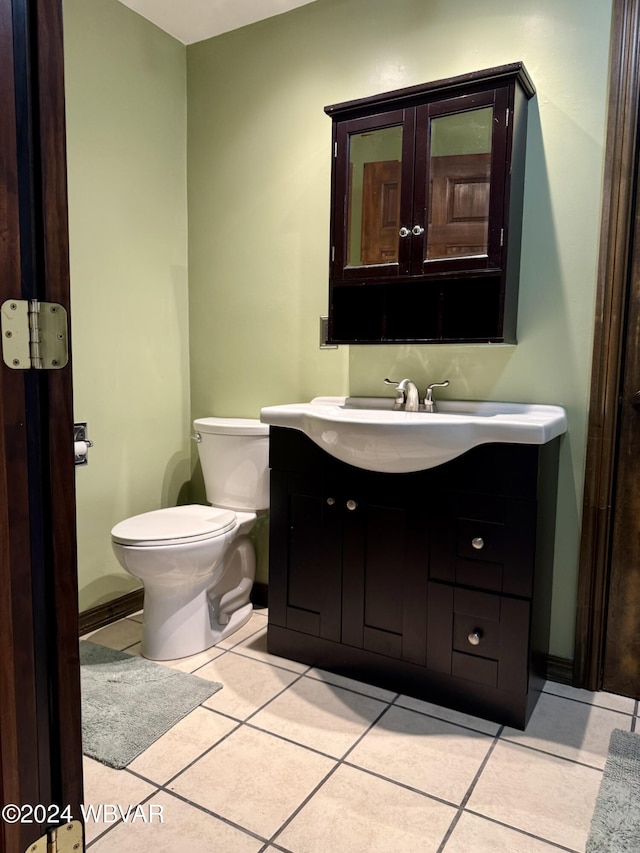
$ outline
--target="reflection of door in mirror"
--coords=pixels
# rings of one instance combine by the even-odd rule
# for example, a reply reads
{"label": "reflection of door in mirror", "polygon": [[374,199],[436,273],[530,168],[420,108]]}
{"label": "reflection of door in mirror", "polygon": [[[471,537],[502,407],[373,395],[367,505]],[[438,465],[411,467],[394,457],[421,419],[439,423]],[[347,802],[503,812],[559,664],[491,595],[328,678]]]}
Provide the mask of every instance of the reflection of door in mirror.
{"label": "reflection of door in mirror", "polygon": [[487,241],[489,202],[490,154],[471,154],[435,157],[431,159],[429,234],[427,256],[428,260],[456,257],[483,256],[487,251]]}
{"label": "reflection of door in mirror", "polygon": [[398,160],[364,163],[361,252],[363,265],[398,262],[398,236],[399,232],[401,164]]}
{"label": "reflection of door in mirror", "polygon": [[402,126],[392,126],[349,135],[349,161],[347,238],[348,244],[348,266],[358,266],[398,263],[399,222],[401,190]]}
{"label": "reflection of door in mirror", "polygon": [[429,165],[430,181],[427,251],[427,261],[459,257],[483,256],[487,254],[491,159],[491,144],[493,109],[489,107],[439,117],[432,119]]}

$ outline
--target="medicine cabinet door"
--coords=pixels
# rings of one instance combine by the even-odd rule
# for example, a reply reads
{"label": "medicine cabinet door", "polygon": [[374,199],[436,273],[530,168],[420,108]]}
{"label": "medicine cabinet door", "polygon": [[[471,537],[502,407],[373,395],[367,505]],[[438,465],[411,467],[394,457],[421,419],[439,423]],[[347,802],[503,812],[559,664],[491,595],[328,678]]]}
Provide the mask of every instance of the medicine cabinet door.
{"label": "medicine cabinet door", "polygon": [[414,110],[397,110],[390,112],[339,123],[336,129],[334,154],[336,158],[333,214],[334,218],[332,254],[333,278],[337,281],[393,279],[410,273],[410,243],[406,238],[410,232],[403,224],[410,221],[413,191]]}
{"label": "medicine cabinet door", "polygon": [[441,273],[500,269],[504,232],[504,211],[506,156],[507,89],[496,89],[468,96],[433,102],[417,108],[415,201],[412,234],[412,275],[429,276]]}

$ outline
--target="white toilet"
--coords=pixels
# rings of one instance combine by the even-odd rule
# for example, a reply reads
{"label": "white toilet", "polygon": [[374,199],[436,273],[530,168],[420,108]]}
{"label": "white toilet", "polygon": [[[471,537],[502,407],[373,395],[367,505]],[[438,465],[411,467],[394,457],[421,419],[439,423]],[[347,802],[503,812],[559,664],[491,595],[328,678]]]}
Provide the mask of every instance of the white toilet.
{"label": "white toilet", "polygon": [[115,525],[111,532],[113,549],[122,567],[144,584],[142,655],[153,660],[173,660],[201,652],[233,633],[251,617],[252,605],[249,598],[255,575],[255,550],[248,535],[256,520],[258,511],[269,507],[268,426],[255,419],[204,418],[193,421],[208,500],[213,506],[191,505],[156,510],[132,517]]}

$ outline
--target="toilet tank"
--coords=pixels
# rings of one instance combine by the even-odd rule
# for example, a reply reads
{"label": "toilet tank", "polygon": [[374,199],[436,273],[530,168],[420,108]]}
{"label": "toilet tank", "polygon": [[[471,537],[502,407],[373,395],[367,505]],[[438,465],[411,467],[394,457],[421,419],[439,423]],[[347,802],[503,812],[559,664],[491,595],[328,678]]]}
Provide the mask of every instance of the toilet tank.
{"label": "toilet tank", "polygon": [[196,437],[200,437],[197,445],[205,484],[207,500],[214,506],[243,511],[253,511],[269,508],[269,469],[268,464],[269,426],[255,419],[209,417],[193,420]]}

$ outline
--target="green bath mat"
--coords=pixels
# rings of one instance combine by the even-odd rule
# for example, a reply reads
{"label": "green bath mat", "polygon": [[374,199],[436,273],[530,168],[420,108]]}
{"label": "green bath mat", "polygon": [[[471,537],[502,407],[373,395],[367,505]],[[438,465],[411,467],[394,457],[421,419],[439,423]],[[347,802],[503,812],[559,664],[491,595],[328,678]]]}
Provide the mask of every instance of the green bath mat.
{"label": "green bath mat", "polygon": [[140,657],[131,655],[86,641],[80,641],[83,753],[117,770],[125,767],[181,719],[221,688],[221,684],[157,664]]}
{"label": "green bath mat", "polygon": [[585,853],[638,853],[640,849],[640,735],[615,728],[611,736],[609,750],[592,820]]}

